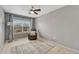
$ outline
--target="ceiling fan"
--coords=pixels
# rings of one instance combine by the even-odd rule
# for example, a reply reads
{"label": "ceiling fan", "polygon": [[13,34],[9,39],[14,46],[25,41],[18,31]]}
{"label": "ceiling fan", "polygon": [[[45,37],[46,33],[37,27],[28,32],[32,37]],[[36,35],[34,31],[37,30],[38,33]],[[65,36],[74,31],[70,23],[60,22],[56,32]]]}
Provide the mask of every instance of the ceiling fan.
{"label": "ceiling fan", "polygon": [[29,12],[29,14],[34,14],[38,15],[38,12],[42,10],[40,9],[36,9],[32,6]]}

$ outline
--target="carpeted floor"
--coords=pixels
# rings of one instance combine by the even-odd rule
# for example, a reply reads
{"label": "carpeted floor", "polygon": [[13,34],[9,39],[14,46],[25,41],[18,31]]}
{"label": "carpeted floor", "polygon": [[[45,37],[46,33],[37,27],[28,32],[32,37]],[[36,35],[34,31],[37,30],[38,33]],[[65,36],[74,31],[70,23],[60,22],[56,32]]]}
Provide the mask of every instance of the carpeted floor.
{"label": "carpeted floor", "polygon": [[[26,43],[23,43],[19,45],[16,45],[10,48],[10,53],[14,54],[12,53],[17,54],[68,54],[77,53],[75,52],[74,51],[74,50],[64,47],[63,46],[59,44],[54,44],[56,43],[49,41],[51,40],[33,40],[31,41],[31,40]],[[26,41],[26,40],[25,39],[25,41]],[[21,43],[21,42],[20,41],[20,43]]]}
{"label": "carpeted floor", "polygon": [[54,46],[46,42],[38,40],[34,41],[31,41],[27,43],[17,46],[11,48],[11,53],[22,54],[22,53],[25,54],[42,54],[40,53],[44,54],[47,53],[50,49],[54,48]]}

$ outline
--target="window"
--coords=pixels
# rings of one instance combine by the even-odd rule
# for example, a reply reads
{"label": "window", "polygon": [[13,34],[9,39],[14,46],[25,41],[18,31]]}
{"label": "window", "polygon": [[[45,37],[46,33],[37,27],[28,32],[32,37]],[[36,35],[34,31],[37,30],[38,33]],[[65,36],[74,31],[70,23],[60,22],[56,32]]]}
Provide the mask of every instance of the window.
{"label": "window", "polygon": [[32,19],[30,18],[25,18],[17,16],[13,16],[12,19],[13,19],[14,31],[15,33],[24,32],[28,31],[32,26]]}

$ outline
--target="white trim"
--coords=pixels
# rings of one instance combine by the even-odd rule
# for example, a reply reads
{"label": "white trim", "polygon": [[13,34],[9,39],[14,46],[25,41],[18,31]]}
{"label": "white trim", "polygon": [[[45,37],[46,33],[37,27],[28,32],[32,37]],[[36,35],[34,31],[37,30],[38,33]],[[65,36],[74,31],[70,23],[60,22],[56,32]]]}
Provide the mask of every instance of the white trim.
{"label": "white trim", "polygon": [[79,54],[79,51],[75,49],[69,47],[56,41],[55,40],[51,40],[44,37],[42,37],[46,40],[50,40],[50,41],[55,43],[56,44],[68,49],[72,51],[76,54]]}

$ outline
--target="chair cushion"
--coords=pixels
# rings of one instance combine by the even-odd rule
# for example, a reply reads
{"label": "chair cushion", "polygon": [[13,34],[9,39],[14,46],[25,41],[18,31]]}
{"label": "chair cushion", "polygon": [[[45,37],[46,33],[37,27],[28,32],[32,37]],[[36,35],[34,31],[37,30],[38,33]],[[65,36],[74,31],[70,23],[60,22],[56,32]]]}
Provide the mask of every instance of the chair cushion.
{"label": "chair cushion", "polygon": [[35,31],[31,31],[30,34],[31,35],[35,35]]}

